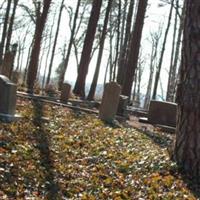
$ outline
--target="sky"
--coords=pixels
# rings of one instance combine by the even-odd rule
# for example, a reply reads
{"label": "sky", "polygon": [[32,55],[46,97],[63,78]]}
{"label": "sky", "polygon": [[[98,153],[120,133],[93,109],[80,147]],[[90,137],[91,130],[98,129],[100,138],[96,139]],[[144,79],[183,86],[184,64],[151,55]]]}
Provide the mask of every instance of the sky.
{"label": "sky", "polygon": [[[150,53],[151,49],[151,45],[149,41],[148,42],[149,33],[152,32],[157,31],[160,23],[164,26],[163,32],[165,31],[165,27],[169,11],[169,6],[167,5],[163,7],[158,7],[159,0],[149,0],[149,4],[146,15],[145,24],[144,24],[142,40],[141,44],[143,51],[143,55],[144,57],[148,57]],[[166,90],[166,87],[168,79],[167,74],[169,70],[170,58],[171,54],[172,28],[171,27],[169,34],[163,63],[163,68],[161,72],[161,77],[164,90]],[[66,81],[73,81],[77,74],[76,73],[76,67],[72,58],[70,61],[68,70],[66,74]],[[146,91],[147,82],[149,74],[149,62],[146,62],[142,78],[142,86],[141,90],[144,94]],[[102,64],[99,79],[99,83],[103,83],[104,79],[105,70],[107,61],[107,59],[104,55],[102,62]],[[96,65],[96,60],[94,59],[91,63],[89,69],[88,75],[87,78],[87,82],[91,82],[94,73],[95,63]],[[71,0],[71,4],[73,7],[73,4]],[[171,26],[172,27],[173,27],[173,22]],[[162,43],[162,40],[159,42]]]}

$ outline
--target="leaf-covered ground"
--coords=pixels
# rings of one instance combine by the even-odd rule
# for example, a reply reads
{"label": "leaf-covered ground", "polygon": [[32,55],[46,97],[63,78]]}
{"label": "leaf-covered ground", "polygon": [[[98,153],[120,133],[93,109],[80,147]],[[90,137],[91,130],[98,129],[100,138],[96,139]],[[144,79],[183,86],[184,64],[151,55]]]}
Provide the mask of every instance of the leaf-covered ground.
{"label": "leaf-covered ground", "polygon": [[199,199],[200,193],[198,185],[188,178],[179,174],[176,165],[169,158],[167,151],[167,147],[170,140],[162,134],[154,133],[155,135],[144,133],[131,128],[113,128],[103,123],[94,115],[88,115],[81,113],[77,113],[61,107],[23,100],[19,100],[17,110],[24,117],[20,121],[9,124],[0,123],[0,199],[83,199],[81,200],[110,199],[118,200],[135,199],[141,200],[152,199],[162,199],[166,200],[183,199]]}

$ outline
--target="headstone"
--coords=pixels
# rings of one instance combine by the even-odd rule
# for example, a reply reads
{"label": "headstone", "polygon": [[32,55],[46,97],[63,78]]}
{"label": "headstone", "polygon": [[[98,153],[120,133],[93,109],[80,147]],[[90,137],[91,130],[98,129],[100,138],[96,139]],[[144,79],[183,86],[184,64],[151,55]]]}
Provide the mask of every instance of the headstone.
{"label": "headstone", "polygon": [[16,92],[17,88],[16,84],[12,83],[6,76],[0,75],[0,119],[4,121],[13,121],[13,120],[18,117],[15,115],[16,107]]}
{"label": "headstone", "polygon": [[121,86],[114,82],[110,82],[105,85],[105,87],[101,104],[99,112],[99,116],[101,120],[108,122],[112,122],[113,121],[115,116],[117,112],[119,101],[119,99],[121,91]]}
{"label": "headstone", "polygon": [[70,96],[71,89],[71,85],[67,83],[63,83],[61,91],[61,94],[60,98],[61,102],[67,102]]}
{"label": "headstone", "polygon": [[129,100],[128,96],[120,95],[118,107],[117,114],[121,116],[126,116],[127,112],[126,114],[126,109],[128,105]]}
{"label": "headstone", "polygon": [[176,119],[177,105],[178,104],[164,101],[159,101],[153,100],[151,101],[150,102],[148,115],[148,119],[149,123],[156,124],[164,125],[167,126],[176,127]]}

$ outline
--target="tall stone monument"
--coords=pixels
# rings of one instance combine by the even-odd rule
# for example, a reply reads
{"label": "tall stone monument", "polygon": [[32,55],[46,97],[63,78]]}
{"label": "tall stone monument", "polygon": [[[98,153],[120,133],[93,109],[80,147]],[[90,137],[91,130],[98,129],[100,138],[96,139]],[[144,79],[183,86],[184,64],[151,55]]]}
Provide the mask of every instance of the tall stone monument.
{"label": "tall stone monument", "polygon": [[99,112],[99,118],[104,121],[108,122],[112,122],[114,119],[117,112],[119,101],[119,99],[121,91],[121,86],[118,84],[114,82],[110,82],[105,85],[103,96]]}

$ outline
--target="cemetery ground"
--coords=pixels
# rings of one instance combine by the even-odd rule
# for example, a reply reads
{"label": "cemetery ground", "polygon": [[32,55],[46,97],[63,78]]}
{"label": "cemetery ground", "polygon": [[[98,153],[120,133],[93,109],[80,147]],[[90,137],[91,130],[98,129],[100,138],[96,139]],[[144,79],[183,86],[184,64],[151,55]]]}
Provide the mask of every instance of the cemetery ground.
{"label": "cemetery ground", "polygon": [[83,113],[79,111],[73,111],[67,108],[50,104],[18,98],[17,105],[17,112],[22,115],[22,119],[16,122],[10,123],[0,123],[0,199],[83,199],[113,199],[117,200],[124,199],[136,199],[140,200],[153,199],[186,199],[191,200],[200,198],[200,188],[198,184],[188,176],[181,173],[174,162],[170,160],[169,151],[174,135],[166,133],[154,128],[152,133],[142,126],[143,130],[133,128],[123,124],[119,127],[114,127],[100,121],[96,115]]}

